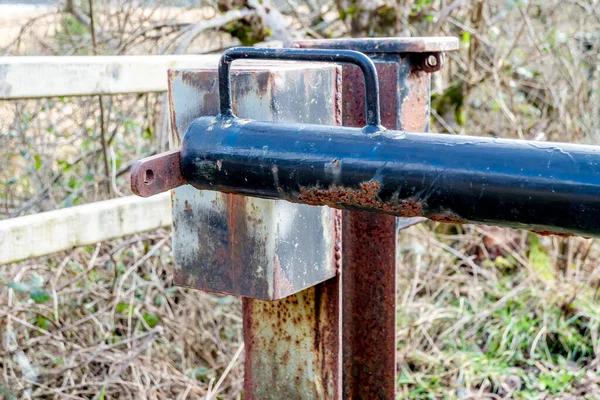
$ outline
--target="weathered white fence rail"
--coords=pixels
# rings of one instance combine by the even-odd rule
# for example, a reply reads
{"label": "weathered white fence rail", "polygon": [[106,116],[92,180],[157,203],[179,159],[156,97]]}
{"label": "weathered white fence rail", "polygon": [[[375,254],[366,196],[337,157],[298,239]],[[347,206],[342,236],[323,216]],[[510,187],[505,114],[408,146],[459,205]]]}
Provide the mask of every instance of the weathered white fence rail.
{"label": "weathered white fence rail", "polygon": [[104,94],[108,95],[132,93],[162,92],[167,90],[167,69],[172,68],[192,68],[215,67],[218,62],[218,55],[203,55],[201,56],[108,56],[88,57],[84,56],[44,57],[8,57],[0,58],[0,100],[22,99],[31,98]]}
{"label": "weathered white fence rail", "polygon": [[170,193],[163,194],[144,199],[136,196],[129,196],[20,217],[0,221],[0,265],[71,249],[77,247],[164,227],[171,226]]}
{"label": "weathered white fence rail", "polygon": [[[197,68],[216,67],[219,56],[204,55],[200,56],[114,56],[82,57],[0,57],[0,100],[10,100],[47,97],[61,97],[91,95],[111,95],[131,93],[163,92],[167,90],[167,69],[172,68]],[[71,249],[77,247],[169,226],[171,222],[170,200],[168,194],[145,199],[133,196],[99,202],[0,221],[0,265]]]}

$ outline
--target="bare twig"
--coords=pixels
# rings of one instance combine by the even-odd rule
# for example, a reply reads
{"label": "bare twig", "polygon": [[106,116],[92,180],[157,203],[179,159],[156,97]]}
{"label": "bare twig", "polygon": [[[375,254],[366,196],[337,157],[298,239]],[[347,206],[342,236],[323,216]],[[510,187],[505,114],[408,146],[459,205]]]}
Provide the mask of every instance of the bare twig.
{"label": "bare twig", "polygon": [[[108,151],[107,147],[105,127],[104,109],[103,98],[99,94],[98,99],[100,114],[100,119],[101,141],[104,165],[105,169],[105,173],[108,180],[105,185],[107,193],[111,196],[113,195],[112,188],[110,184],[110,171],[108,159]],[[89,8],[90,27],[92,39],[94,55],[98,55],[97,43],[95,25],[94,21],[93,0],[88,0]]]}
{"label": "bare twig", "polygon": [[225,379],[236,362],[244,348],[243,342],[238,348],[231,360],[212,390],[209,390],[206,396],[206,400],[211,400],[218,392],[218,390]]}
{"label": "bare twig", "polygon": [[252,10],[248,9],[241,9],[237,10],[231,10],[222,15],[184,28],[186,32],[185,36],[182,38],[175,51],[176,54],[183,54],[189,46],[192,41],[202,32],[211,29],[219,28],[231,22],[245,18],[256,13]]}

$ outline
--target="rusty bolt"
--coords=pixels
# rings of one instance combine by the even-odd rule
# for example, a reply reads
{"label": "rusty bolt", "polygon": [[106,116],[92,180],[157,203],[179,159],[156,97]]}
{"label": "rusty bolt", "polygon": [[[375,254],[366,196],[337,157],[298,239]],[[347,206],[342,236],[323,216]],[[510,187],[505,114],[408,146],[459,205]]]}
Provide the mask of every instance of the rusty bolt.
{"label": "rusty bolt", "polygon": [[429,73],[433,73],[439,70],[443,67],[444,57],[444,52],[437,52],[433,53],[421,54],[416,63],[417,68],[425,72]]}

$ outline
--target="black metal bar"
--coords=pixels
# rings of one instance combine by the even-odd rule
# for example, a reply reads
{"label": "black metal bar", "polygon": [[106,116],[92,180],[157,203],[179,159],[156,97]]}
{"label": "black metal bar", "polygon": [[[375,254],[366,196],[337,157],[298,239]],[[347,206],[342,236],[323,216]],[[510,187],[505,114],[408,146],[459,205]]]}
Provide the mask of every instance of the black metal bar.
{"label": "black metal bar", "polygon": [[230,67],[233,61],[239,59],[256,59],[290,61],[335,62],[349,63],[357,65],[362,71],[365,81],[367,133],[382,130],[379,103],[379,88],[376,68],[372,60],[361,52],[349,50],[296,49],[281,49],[242,47],[227,49],[221,56],[218,69],[220,98],[220,111],[222,115],[233,116],[231,96]]}
{"label": "black metal bar", "polygon": [[201,117],[191,124],[183,140],[181,162],[183,176],[192,185],[199,189],[225,192],[354,210],[372,211],[406,217],[423,216],[439,221],[461,223],[470,222],[515,227],[550,233],[600,236],[600,147],[568,144],[392,131],[382,131],[366,136],[361,129],[315,125],[292,125],[224,118]]}

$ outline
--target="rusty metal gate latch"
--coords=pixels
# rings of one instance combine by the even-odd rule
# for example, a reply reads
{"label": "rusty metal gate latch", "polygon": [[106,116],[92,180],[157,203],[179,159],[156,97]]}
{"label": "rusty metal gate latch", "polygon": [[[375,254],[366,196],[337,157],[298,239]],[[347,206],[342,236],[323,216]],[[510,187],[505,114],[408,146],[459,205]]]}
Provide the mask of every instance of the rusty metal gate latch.
{"label": "rusty metal gate latch", "polygon": [[[360,52],[345,50],[233,48],[223,53],[219,65],[220,115],[198,118],[188,128],[179,151],[172,151],[138,161],[134,166],[131,178],[132,189],[137,195],[148,196],[165,191],[186,183],[200,190],[214,190],[229,193],[344,209],[370,211],[408,217],[421,216],[447,222],[465,223],[469,222],[524,228],[541,232],[595,236],[600,232],[600,219],[595,217],[600,211],[600,147],[580,145],[386,130],[380,123],[377,74],[372,61]],[[342,62],[357,64],[363,72],[366,85],[367,125],[361,129],[357,128],[303,124],[282,124],[241,119],[232,114],[229,71],[232,60],[242,59]]]}

